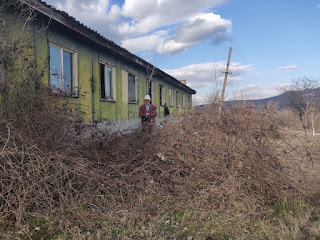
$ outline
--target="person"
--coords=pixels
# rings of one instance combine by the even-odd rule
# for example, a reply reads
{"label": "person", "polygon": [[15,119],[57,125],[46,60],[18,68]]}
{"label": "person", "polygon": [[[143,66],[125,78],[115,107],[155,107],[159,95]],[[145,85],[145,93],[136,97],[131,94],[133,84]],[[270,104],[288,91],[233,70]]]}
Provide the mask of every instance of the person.
{"label": "person", "polygon": [[164,113],[165,117],[169,116],[170,114],[169,108],[168,107],[166,103],[165,102],[164,109]]}
{"label": "person", "polygon": [[143,130],[149,129],[150,130],[156,125],[156,121],[155,118],[157,115],[157,113],[155,105],[151,104],[151,99],[149,95],[146,95],[144,99],[144,104],[140,106],[139,112],[139,116],[140,116],[142,122],[142,126]]}

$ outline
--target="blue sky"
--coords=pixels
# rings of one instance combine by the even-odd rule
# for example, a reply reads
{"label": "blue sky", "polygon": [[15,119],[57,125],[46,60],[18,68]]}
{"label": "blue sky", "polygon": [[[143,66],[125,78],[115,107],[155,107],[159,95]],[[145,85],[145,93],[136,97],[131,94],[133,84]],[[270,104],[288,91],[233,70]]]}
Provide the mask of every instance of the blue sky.
{"label": "blue sky", "polygon": [[251,99],[262,98],[277,95],[281,86],[288,84],[291,80],[304,75],[320,78],[320,0],[182,0],[46,0],[50,4],[67,12],[85,24],[95,29],[110,39],[179,79],[187,79],[187,84],[198,92],[194,99],[199,103],[203,103],[206,97],[216,87],[216,81],[219,86],[223,78],[221,71],[225,68],[228,51],[231,45],[234,50],[232,54],[228,90],[227,98],[231,99],[243,97]]}

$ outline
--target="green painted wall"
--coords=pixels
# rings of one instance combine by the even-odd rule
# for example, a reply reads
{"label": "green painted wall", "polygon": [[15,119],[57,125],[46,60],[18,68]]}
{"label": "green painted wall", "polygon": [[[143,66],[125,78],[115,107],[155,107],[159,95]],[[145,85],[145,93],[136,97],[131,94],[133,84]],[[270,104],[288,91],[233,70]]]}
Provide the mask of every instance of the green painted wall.
{"label": "green painted wall", "polygon": [[[146,80],[148,77],[146,70],[134,66],[107,53],[105,50],[96,48],[91,45],[80,40],[68,33],[49,27],[45,30],[40,30],[44,24],[39,21],[35,25],[33,32],[37,31],[35,42],[35,51],[39,72],[43,70],[45,71],[42,81],[46,84],[50,85],[49,64],[49,41],[72,50],[76,52],[78,71],[78,76],[79,96],[71,98],[78,110],[85,113],[85,121],[109,121],[138,119],[139,106],[143,103],[144,96],[146,95]],[[100,100],[100,63],[102,62],[114,67],[113,68],[116,76],[115,97],[114,101]],[[172,86],[158,77],[154,77],[153,80],[154,87],[153,91],[154,97],[154,103],[157,107],[158,117],[164,117],[164,109],[160,104],[160,84],[165,87],[165,101],[169,107],[169,88],[174,89],[174,106],[169,108],[171,115],[175,115],[179,113],[179,109],[176,105],[176,89],[183,93],[183,91]],[[137,97],[137,103],[128,103],[128,73],[135,75],[138,84]],[[186,107],[181,109],[183,113],[190,111],[187,98],[190,94],[184,92],[186,99]],[[180,94],[180,102],[182,105],[182,94]]]}

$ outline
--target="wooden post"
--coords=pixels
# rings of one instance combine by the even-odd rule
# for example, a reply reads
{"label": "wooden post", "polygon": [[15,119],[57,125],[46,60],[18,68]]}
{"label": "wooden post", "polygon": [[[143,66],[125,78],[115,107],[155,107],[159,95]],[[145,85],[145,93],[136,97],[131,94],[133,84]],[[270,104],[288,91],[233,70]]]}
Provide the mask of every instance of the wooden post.
{"label": "wooden post", "polygon": [[229,52],[227,66],[225,73],[225,75],[223,87],[221,95],[220,103],[218,113],[219,117],[220,116],[222,112],[222,110],[224,99],[225,92],[227,81],[228,74],[230,74],[229,71],[230,61],[231,59],[232,47],[230,47]]}

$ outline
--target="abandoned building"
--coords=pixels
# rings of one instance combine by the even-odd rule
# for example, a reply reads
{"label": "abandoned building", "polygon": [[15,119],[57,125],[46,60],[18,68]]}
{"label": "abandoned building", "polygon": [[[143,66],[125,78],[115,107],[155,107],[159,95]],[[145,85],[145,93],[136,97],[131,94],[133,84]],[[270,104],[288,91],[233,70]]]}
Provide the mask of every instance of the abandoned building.
{"label": "abandoned building", "polygon": [[[164,117],[164,110],[163,106],[166,102],[172,115],[179,113],[179,106],[182,113],[190,111],[192,104],[192,95],[195,91],[187,86],[185,81],[180,81],[157,68],[151,82],[147,69],[154,68],[151,64],[114,43],[93,30],[87,27],[66,13],[58,10],[39,0],[30,0],[26,1],[20,0],[27,6],[33,9],[35,16],[28,28],[29,33],[34,39],[33,44],[35,61],[38,66],[46,65],[47,72],[41,80],[46,84],[65,93],[77,104],[85,114],[87,122],[113,122],[122,127],[128,127],[139,122],[139,106],[143,103],[143,99],[146,94],[151,95],[153,104],[157,106],[158,118]],[[10,13],[0,17],[4,23],[10,18]]]}

